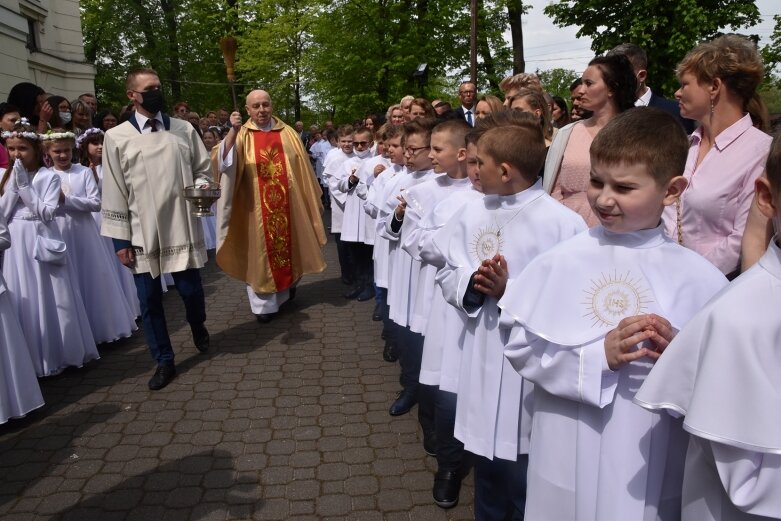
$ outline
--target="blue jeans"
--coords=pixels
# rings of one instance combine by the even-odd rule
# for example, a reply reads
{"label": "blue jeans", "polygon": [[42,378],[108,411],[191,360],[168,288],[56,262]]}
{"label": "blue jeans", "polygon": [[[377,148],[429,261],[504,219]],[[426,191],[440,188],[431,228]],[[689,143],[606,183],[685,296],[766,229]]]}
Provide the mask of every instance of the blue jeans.
{"label": "blue jeans", "polygon": [[474,455],[474,508],[476,521],[522,521],[524,517],[526,495],[528,458],[528,454],[519,454],[516,461],[512,461],[495,458],[491,460],[481,456]]}
{"label": "blue jeans", "polygon": [[[134,274],[134,280],[140,305],[144,334],[147,341],[152,358],[160,365],[173,364],[174,354],[168,332],[162,300],[163,293],[160,278],[152,278],[150,273]],[[184,302],[186,313],[186,319],[194,331],[202,328],[206,318],[204,293],[201,282],[199,269],[189,269],[184,271],[172,273],[176,288]]]}

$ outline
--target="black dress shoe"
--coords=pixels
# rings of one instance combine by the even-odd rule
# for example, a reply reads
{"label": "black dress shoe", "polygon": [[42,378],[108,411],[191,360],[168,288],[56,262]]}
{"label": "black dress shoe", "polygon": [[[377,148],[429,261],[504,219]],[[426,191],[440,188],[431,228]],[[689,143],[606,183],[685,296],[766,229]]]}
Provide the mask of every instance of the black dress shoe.
{"label": "black dress shoe", "polygon": [[395,343],[387,340],[383,352],[383,359],[387,362],[397,362],[398,358],[396,351],[396,347]]}
{"label": "black dress shoe", "polygon": [[342,276],[341,279],[342,284],[350,286],[354,284],[354,282],[352,278],[346,276]]}
{"label": "black dress shoe", "polygon": [[359,286],[344,294],[343,295],[344,298],[351,300],[357,298],[362,293],[363,289],[363,288]]}
{"label": "black dress shoe", "polygon": [[171,364],[158,365],[158,366],[153,376],[148,383],[148,388],[151,390],[158,390],[167,386],[176,374],[175,366]]}
{"label": "black dress shoe", "polygon": [[370,300],[375,297],[375,293],[374,289],[371,285],[367,285],[356,298],[357,301],[362,302]]}
{"label": "black dress shoe", "polygon": [[381,321],[382,319],[382,315],[381,308],[380,304],[376,304],[372,315],[372,320],[375,321]]}
{"label": "black dress shoe", "polygon": [[208,352],[210,345],[210,336],[208,332],[205,327],[201,325],[201,328],[193,328],[193,339],[195,346],[199,352],[204,353]]}
{"label": "black dress shoe", "polygon": [[461,483],[461,478],[458,472],[444,471],[438,471],[435,476],[432,493],[434,501],[440,508],[451,508],[457,505],[459,498]]}
{"label": "black dress shoe", "polygon": [[391,406],[388,413],[392,416],[399,416],[408,413],[413,406],[417,403],[417,394],[407,390],[403,390]]}
{"label": "black dress shoe", "polygon": [[256,319],[260,323],[261,323],[265,324],[271,322],[277,314],[277,312],[273,312],[275,313],[255,314]]}

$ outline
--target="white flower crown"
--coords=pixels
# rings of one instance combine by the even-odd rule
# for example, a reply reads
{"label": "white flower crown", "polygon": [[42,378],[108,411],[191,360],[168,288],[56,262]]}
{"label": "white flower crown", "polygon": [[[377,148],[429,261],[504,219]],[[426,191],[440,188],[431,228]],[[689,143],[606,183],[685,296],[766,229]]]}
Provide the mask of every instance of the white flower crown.
{"label": "white flower crown", "polygon": [[92,135],[98,135],[103,136],[104,132],[98,128],[93,127],[84,131],[76,140],[76,148],[80,150],[82,142],[89,136]]}
{"label": "white flower crown", "polygon": [[[40,135],[35,132],[29,131],[3,131],[0,135],[3,139],[16,138],[23,138],[36,141],[41,139]],[[17,122],[17,123],[29,126],[29,120],[25,117],[21,117]]]}
{"label": "white flower crown", "polygon": [[64,132],[54,132],[50,130],[45,134],[41,134],[40,139],[44,141],[52,141],[68,139],[75,139],[76,135],[72,132],[68,131]]}

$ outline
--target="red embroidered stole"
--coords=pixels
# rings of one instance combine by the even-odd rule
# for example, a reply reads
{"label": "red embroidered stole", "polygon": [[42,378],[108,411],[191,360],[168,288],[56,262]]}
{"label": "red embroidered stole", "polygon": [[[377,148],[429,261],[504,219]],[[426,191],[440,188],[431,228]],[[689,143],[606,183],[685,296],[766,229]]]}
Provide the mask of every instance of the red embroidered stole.
{"label": "red embroidered stole", "polygon": [[289,181],[281,132],[272,131],[268,132],[254,131],[252,133],[263,228],[269,265],[278,291],[288,288],[293,284],[292,263],[291,230],[289,198]]}

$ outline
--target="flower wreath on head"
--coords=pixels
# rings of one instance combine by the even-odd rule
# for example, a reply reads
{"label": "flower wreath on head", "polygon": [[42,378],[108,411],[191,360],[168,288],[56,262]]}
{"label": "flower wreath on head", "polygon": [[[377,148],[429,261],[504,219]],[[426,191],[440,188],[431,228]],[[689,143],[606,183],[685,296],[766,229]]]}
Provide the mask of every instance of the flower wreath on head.
{"label": "flower wreath on head", "polygon": [[52,141],[68,139],[76,139],[76,135],[72,132],[68,131],[62,132],[55,132],[49,129],[45,134],[41,134],[41,140],[46,141]]}
{"label": "flower wreath on head", "polygon": [[[3,131],[0,135],[3,139],[16,138],[23,138],[35,141],[41,140],[41,136],[37,133],[32,131]],[[29,120],[25,117],[21,117],[16,123],[28,126],[30,125]]]}
{"label": "flower wreath on head", "polygon": [[76,149],[80,149],[83,142],[88,136],[95,135],[104,136],[105,133],[99,128],[92,127],[84,131],[76,140]]}

